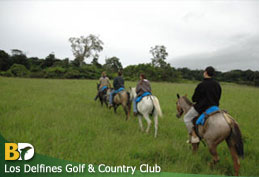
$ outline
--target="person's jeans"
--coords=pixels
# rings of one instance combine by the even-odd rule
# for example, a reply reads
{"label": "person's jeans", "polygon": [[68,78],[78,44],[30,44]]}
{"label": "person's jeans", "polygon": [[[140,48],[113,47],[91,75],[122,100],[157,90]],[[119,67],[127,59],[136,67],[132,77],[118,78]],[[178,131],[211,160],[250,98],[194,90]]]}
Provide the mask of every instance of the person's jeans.
{"label": "person's jeans", "polygon": [[185,114],[184,119],[184,121],[188,130],[189,135],[192,131],[193,126],[194,126],[192,122],[192,121],[195,117],[199,115],[199,113],[195,110],[196,109],[192,106],[189,111]]}
{"label": "person's jeans", "polygon": [[133,112],[135,113],[139,112],[137,110],[137,102],[136,101],[137,97],[136,96],[133,100]]}
{"label": "person's jeans", "polygon": [[113,90],[110,92],[109,99],[109,104],[112,104],[113,100],[113,95],[115,92],[115,90]]}

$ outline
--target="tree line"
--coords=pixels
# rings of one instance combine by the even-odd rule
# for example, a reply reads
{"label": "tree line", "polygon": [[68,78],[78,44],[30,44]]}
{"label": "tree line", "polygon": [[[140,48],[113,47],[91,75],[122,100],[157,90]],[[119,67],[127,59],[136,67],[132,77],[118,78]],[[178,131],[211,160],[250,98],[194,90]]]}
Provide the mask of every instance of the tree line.
{"label": "tree line", "polygon": [[[166,51],[166,47],[162,45],[158,45],[151,47],[150,52],[152,56],[150,63],[146,63],[127,66],[123,68],[119,58],[115,56],[105,59],[105,64],[100,64],[98,61],[99,57],[98,53],[103,50],[103,42],[96,36],[90,35],[86,37],[72,38],[69,39],[71,45],[72,51],[75,57],[73,61],[67,58],[61,59],[57,58],[53,52],[44,58],[32,57],[27,57],[23,51],[16,49],[11,50],[11,55],[3,50],[0,50],[0,75],[8,77],[18,77],[41,78],[51,78],[74,79],[98,79],[104,70],[112,80],[114,78],[119,70],[123,70],[124,79],[134,81],[139,80],[139,74],[143,72],[150,81],[180,82],[186,80],[201,81],[203,78],[203,70],[192,70],[188,68],[175,68],[165,61],[168,54]],[[237,70],[234,70],[226,72],[221,72],[217,71],[215,76],[218,81],[231,82],[250,85],[259,86],[259,71],[245,70],[247,71]],[[85,59],[91,59],[91,63],[86,65]]]}

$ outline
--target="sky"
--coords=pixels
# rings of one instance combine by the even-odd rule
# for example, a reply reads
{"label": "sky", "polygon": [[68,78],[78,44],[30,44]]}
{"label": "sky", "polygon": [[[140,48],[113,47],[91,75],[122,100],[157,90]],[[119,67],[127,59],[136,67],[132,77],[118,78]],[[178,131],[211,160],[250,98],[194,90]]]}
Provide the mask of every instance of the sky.
{"label": "sky", "polygon": [[[259,70],[259,1],[251,0],[203,0],[201,1],[195,0],[107,0],[103,1],[99,0],[56,0],[52,1],[48,0],[33,0],[35,1],[23,0],[18,1],[12,0],[0,0],[0,49],[4,50],[10,53],[10,49],[19,49],[25,52],[27,56],[31,57],[35,56],[44,58],[51,53],[55,53],[56,57],[61,59],[65,58],[74,59],[68,38],[72,37],[87,36],[91,34],[97,35],[104,43],[104,49],[100,54],[99,62],[104,64],[106,58],[117,56],[124,66],[150,62],[151,58],[150,49],[156,45],[164,45],[169,53],[167,60],[173,67],[187,67],[193,69],[203,69],[210,64],[220,71],[228,71],[233,69],[252,70]],[[91,59],[85,61],[90,64]]]}

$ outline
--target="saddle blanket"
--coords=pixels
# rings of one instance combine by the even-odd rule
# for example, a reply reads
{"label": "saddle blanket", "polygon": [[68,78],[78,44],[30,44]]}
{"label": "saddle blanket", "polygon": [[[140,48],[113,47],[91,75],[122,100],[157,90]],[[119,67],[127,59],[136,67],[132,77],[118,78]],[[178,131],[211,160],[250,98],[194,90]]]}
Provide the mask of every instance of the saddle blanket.
{"label": "saddle blanket", "polygon": [[124,90],[124,88],[122,87],[114,91],[114,94],[116,94]]}
{"label": "saddle blanket", "polygon": [[137,97],[136,102],[137,103],[141,101],[143,97],[150,95],[153,95],[149,92],[146,92],[141,95],[142,96]]}
{"label": "saddle blanket", "polygon": [[100,90],[100,92],[101,92],[108,88],[107,86],[103,86]]}
{"label": "saddle blanket", "polygon": [[204,112],[206,113],[202,113],[199,117],[196,122],[196,125],[204,125],[205,121],[206,114],[207,115],[208,115],[219,110],[219,107],[217,106],[213,106],[209,108]]}

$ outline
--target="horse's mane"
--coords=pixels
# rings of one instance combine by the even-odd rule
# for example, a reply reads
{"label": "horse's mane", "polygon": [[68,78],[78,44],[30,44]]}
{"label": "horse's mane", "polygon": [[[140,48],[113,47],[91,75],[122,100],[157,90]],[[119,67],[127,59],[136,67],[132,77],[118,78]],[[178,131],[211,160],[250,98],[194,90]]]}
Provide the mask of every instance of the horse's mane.
{"label": "horse's mane", "polygon": [[182,97],[188,105],[193,105],[193,104],[186,96],[182,96]]}

